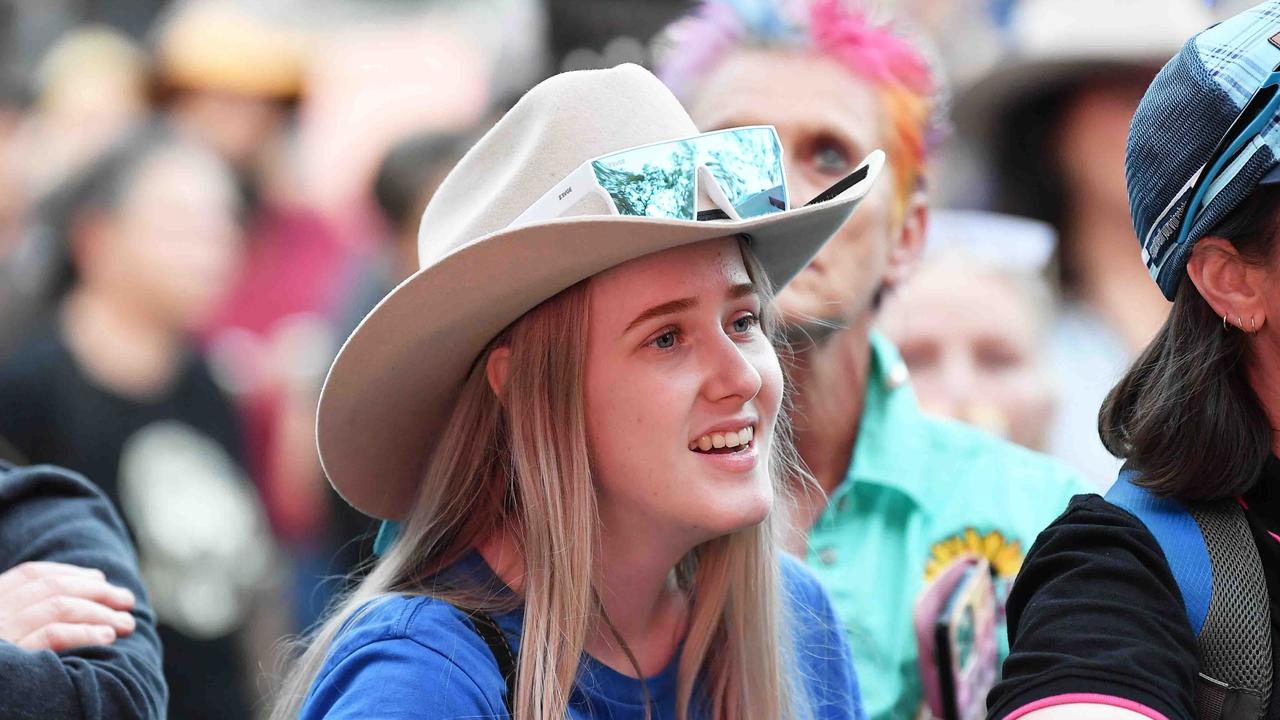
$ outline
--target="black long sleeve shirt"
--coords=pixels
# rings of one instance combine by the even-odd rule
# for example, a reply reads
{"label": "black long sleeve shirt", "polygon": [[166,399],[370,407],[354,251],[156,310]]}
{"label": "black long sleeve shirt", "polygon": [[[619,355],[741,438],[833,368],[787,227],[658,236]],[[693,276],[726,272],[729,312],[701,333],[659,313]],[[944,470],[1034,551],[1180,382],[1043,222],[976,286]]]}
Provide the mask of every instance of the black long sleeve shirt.
{"label": "black long sleeve shirt", "polygon": [[0,640],[0,717],[10,720],[91,720],[160,719],[166,715],[167,693],[162,671],[162,653],[154,616],[139,574],[136,557],[121,519],[101,491],[79,476],[51,466],[15,468],[0,463],[0,573],[27,561],[58,562],[102,570],[109,582],[134,592],[136,630],[109,645],[80,648],[64,652],[28,651]]}

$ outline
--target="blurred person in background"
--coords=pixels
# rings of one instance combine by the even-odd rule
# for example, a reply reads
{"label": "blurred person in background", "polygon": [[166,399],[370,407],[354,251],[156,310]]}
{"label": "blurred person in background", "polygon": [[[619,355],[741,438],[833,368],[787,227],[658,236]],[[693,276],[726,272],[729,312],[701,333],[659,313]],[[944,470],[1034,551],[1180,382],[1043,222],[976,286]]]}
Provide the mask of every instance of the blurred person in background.
{"label": "blurred person in background", "polygon": [[111,145],[149,117],[149,62],[143,49],[126,36],[108,27],[88,25],[75,28],[60,38],[50,49],[36,69],[34,78],[35,100],[21,138],[23,171],[29,192],[41,196],[101,155]]}
{"label": "blurred person in background", "polygon": [[908,280],[887,296],[877,325],[900,350],[923,410],[966,422],[1034,450],[1044,451],[1057,399],[1048,359],[1048,336],[1054,313],[1054,296],[1044,273],[1054,249],[1053,230],[1042,222],[978,211],[942,211],[931,213],[924,256]]}
{"label": "blurred person in background", "polygon": [[264,7],[236,0],[187,0],[173,4],[158,20],[153,33],[157,97],[165,118],[178,132],[215,150],[234,170],[245,201],[246,253],[228,293],[200,330],[217,380],[236,402],[245,426],[247,466],[265,505],[274,530],[294,563],[291,579],[275,590],[293,600],[284,617],[274,619],[282,632],[307,626],[327,599],[322,590],[334,541],[329,510],[331,501],[315,456],[312,416],[323,370],[334,351],[335,329],[354,275],[356,253],[341,239],[332,224],[303,198],[297,158],[293,152],[297,108],[304,98],[308,56],[306,38],[287,16],[269,15]]}
{"label": "blurred person in background", "polygon": [[170,718],[248,718],[246,665],[239,645],[251,598],[273,554],[256,494],[244,473],[239,421],[194,345],[194,335],[234,280],[244,241],[238,222],[242,205],[230,170],[214,153],[155,126],[133,135],[63,187],[43,210],[70,259],[59,314],[0,366],[0,434],[31,463],[56,463],[91,477],[119,507],[138,546],[140,562],[159,619],[166,678],[171,691]]}
{"label": "blurred person in background", "polygon": [[29,307],[38,307],[45,298],[46,288],[38,281],[50,275],[48,269],[41,272],[39,263],[33,264],[22,257],[36,249],[23,242],[25,222],[32,199],[26,182],[18,170],[19,145],[16,141],[30,105],[29,88],[24,79],[14,74],[0,72],[0,360],[12,349],[16,338],[20,338],[30,326],[32,316],[39,316],[39,310],[27,311]]}
{"label": "blurred person in background", "polygon": [[252,205],[273,193],[287,192],[290,178],[283,177],[286,130],[303,90],[305,67],[305,41],[299,32],[237,0],[182,0],[159,17],[153,30],[152,47],[156,69],[156,100],[174,126],[208,144],[234,167]]}
{"label": "blurred person in background", "polygon": [[[423,211],[444,177],[465,153],[477,136],[469,133],[436,131],[416,134],[398,141],[386,155],[380,165],[374,181],[373,194],[387,227],[387,242],[384,258],[385,287],[377,295],[377,300],[402,280],[418,270],[418,230]],[[361,316],[374,306],[375,302],[362,308]]]}
{"label": "blurred person in background", "polygon": [[1009,16],[1009,55],[956,97],[956,126],[989,155],[993,185],[990,198],[956,198],[960,202],[990,203],[996,210],[1049,222],[1059,234],[1057,264],[1064,305],[1053,332],[1051,354],[1062,404],[1050,435],[1049,452],[1080,470],[1097,490],[1109,487],[1120,463],[1104,449],[1097,433],[1097,412],[1108,390],[1162,323],[1169,307],[1148,280],[1133,235],[1124,183],[1125,145],[1131,118],[1141,96],[1157,69],[1180,48],[1185,39],[1212,22],[1206,3],[1195,0],[1019,0]]}
{"label": "blurred person in background", "polygon": [[163,677],[160,641],[129,536],[115,508],[101,490],[79,476],[51,466],[17,468],[0,461],[0,714],[7,718],[39,718],[43,720],[161,720],[166,717],[167,695]]}
{"label": "blurred person in background", "polygon": [[52,45],[34,71],[31,106],[15,103],[5,115],[4,141],[0,143],[0,322],[0,359],[13,349],[25,334],[45,320],[55,304],[57,270],[64,260],[57,245],[38,233],[27,232],[32,226],[27,221],[31,206],[63,181],[86,166],[148,117],[149,66],[144,51],[129,38],[105,26],[89,26],[71,30]]}
{"label": "blurred person in background", "polygon": [[671,44],[659,69],[703,130],[762,123],[775,126],[786,150],[786,176],[793,203],[802,203],[847,173],[871,147],[887,149],[887,181],[875,186],[860,212],[779,296],[778,304],[795,346],[787,368],[796,387],[793,418],[798,450],[823,490],[801,498],[794,519],[808,533],[795,544],[832,593],[855,655],[869,716],[878,720],[915,716],[922,698],[912,606],[925,584],[969,552],[989,560],[1003,587],[1018,573],[1024,549],[1083,486],[1073,473],[1047,458],[955,422],[923,415],[917,403],[906,368],[891,342],[871,327],[883,297],[904,282],[923,248],[928,210],[924,175],[939,87],[920,50],[859,4],[828,0],[790,4],[715,0],[671,29]]}

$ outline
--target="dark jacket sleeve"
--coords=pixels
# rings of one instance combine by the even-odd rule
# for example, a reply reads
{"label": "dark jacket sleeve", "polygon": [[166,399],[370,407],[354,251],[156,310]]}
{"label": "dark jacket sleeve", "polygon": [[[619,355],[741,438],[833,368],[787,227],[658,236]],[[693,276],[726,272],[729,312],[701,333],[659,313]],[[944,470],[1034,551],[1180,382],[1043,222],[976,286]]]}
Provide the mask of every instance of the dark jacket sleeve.
{"label": "dark jacket sleeve", "polygon": [[1095,495],[1074,498],[1065,513],[1039,536],[1027,557],[1011,591],[1007,606],[1011,652],[1003,667],[1003,679],[988,696],[989,718],[1000,719],[1031,703],[1080,693],[1100,695],[1142,705],[1172,720],[1191,720],[1194,716],[1194,693],[1198,652],[1180,592],[1157,541],[1137,518]]}
{"label": "dark jacket sleeve", "polygon": [[63,652],[28,651],[0,640],[0,717],[15,720],[57,720],[68,719],[107,720],[164,717],[168,693],[163,679],[161,647],[147,595],[140,579],[136,557],[122,521],[102,492],[81,477],[47,465],[18,469],[0,466],[0,572],[29,561],[52,561],[102,570],[111,583],[131,589],[137,600],[133,613],[137,622],[134,632],[110,645],[84,648]]}

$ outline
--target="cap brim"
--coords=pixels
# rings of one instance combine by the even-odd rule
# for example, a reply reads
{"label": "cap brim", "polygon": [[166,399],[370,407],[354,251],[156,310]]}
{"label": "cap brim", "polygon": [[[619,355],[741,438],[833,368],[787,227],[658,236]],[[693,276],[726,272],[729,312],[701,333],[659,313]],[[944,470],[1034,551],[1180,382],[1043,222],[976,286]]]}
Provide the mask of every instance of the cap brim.
{"label": "cap brim", "polygon": [[744,235],[774,285],[779,288],[796,275],[841,227],[878,177],[885,158],[878,150],[867,158],[867,177],[830,201],[749,220],[700,222],[613,216],[593,216],[564,219],[494,233],[470,244],[405,280],[369,313],[339,351],[322,389],[317,415],[317,443],[322,466],[331,483],[348,503],[372,517],[401,520],[408,512],[425,465],[447,423],[459,391],[475,358],[502,329],[549,297],[600,271],[649,254],[719,237]]}

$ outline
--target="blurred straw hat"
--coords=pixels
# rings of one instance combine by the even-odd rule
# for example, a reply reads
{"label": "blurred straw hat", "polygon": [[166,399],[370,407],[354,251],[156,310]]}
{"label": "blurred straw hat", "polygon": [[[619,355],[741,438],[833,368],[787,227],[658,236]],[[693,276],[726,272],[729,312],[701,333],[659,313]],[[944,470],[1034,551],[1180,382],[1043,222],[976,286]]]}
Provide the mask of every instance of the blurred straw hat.
{"label": "blurred straw hat", "polygon": [[563,73],[536,85],[474,145],[442,183],[424,213],[419,234],[420,270],[391,292],[367,315],[339,352],[322,389],[317,416],[317,442],[323,468],[334,487],[352,506],[376,518],[401,519],[409,512],[421,475],[448,421],[460,389],[478,355],[505,327],[545,300],[587,277],[641,256],[714,238],[744,234],[773,284],[780,287],[800,271],[843,224],[880,174],[884,154],[872,152],[864,179],[828,201],[742,221],[690,221],[613,215],[603,201],[588,193],[561,218],[513,227],[511,223],[540,197],[587,160],[627,148],[697,135],[699,130],[673,95],[654,75],[634,64],[609,69]]}
{"label": "blurred straw hat", "polygon": [[[35,73],[38,103],[45,107],[58,105],[78,85],[82,85],[88,76],[101,79],[115,78],[116,87],[111,88],[117,92],[124,90],[133,91],[138,98],[144,97],[149,73],[148,59],[144,51],[127,36],[105,25],[91,25],[72,30],[61,37],[42,59]],[[120,99],[130,101],[133,97]]]}
{"label": "blurred straw hat", "polygon": [[190,0],[175,6],[158,24],[154,40],[156,64],[160,82],[169,88],[219,90],[260,97],[294,99],[302,93],[304,74],[305,44],[300,33],[267,20],[239,2],[232,0]]}
{"label": "blurred straw hat", "polygon": [[984,138],[997,131],[1002,118],[1020,102],[1055,91],[1080,77],[1118,67],[1151,68],[1152,74],[1173,56],[1189,38],[1209,25],[1215,20],[1203,0],[1017,0],[1007,29],[1008,47],[1005,57],[983,76],[957,94],[952,116],[960,132]]}

